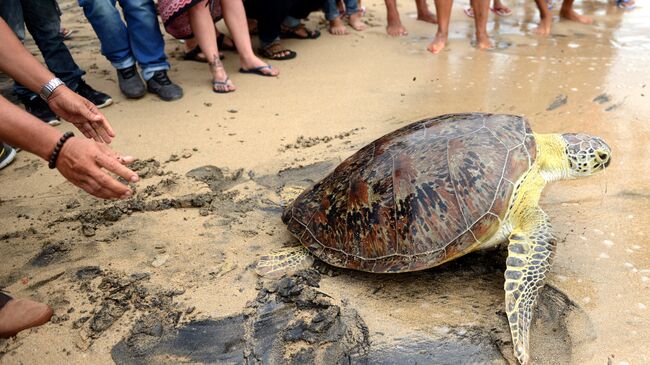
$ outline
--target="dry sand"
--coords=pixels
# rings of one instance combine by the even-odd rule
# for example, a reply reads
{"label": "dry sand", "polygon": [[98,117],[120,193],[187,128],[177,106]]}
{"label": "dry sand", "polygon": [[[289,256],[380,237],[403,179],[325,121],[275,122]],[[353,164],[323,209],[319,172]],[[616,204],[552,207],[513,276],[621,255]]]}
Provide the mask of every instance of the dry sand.
{"label": "dry sand", "polygon": [[[548,39],[532,35],[536,14],[532,2],[510,4],[515,12],[510,18],[490,19],[489,28],[500,48],[479,53],[468,44],[473,27],[456,3],[448,49],[435,57],[424,50],[436,29],[431,25],[415,21],[413,2],[400,1],[402,18],[411,35],[395,40],[384,35],[385,12],[382,1],[367,1],[369,30],[344,37],[325,35],[314,41],[286,41],[300,55],[293,61],[275,62],[283,74],[274,79],[239,74],[236,54],[226,52],[225,64],[239,90],[227,95],[212,94],[206,65],[178,60],[182,44],[166,37],[172,65],[171,78],[185,88],[185,98],[168,104],[151,95],[137,101],[125,100],[119,93],[113,68],[98,52],[98,42],[75,2],[63,1],[63,25],[78,31],[68,44],[91,85],[112,95],[116,104],[103,110],[119,134],[113,148],[139,157],[142,180],[137,186],[139,204],[97,202],[46,168],[46,164],[23,152],[0,176],[0,253],[0,283],[15,296],[37,298],[55,307],[56,321],[0,343],[0,362],[8,364],[111,364],[111,348],[130,332],[137,318],[153,309],[176,315],[180,325],[196,319],[215,319],[239,313],[257,294],[253,265],[260,255],[293,241],[280,220],[280,210],[296,193],[367,143],[409,122],[445,113],[477,111],[526,115],[537,133],[580,131],[602,136],[613,149],[613,162],[605,174],[585,180],[557,182],[547,187],[541,205],[548,212],[560,240],[555,261],[533,330],[532,354],[536,363],[620,364],[650,364],[650,248],[649,127],[650,33],[648,6],[626,13],[605,2],[582,2],[577,9],[594,16],[595,26],[583,26],[557,20]],[[485,336],[498,353],[493,362],[513,361],[502,304],[503,257],[494,251],[421,273],[381,276],[338,270],[321,280],[321,291],[359,313],[368,327],[373,347],[391,347],[402,338],[463,336],[467,328]],[[428,353],[416,347],[417,358],[394,360],[405,363],[440,361],[433,346]],[[201,172],[208,184],[185,175],[189,171],[208,164],[221,168]],[[106,298],[117,294],[125,308],[103,307]],[[324,28],[321,14],[313,14],[310,23]],[[98,265],[102,273],[90,268],[77,275],[79,268]]]}

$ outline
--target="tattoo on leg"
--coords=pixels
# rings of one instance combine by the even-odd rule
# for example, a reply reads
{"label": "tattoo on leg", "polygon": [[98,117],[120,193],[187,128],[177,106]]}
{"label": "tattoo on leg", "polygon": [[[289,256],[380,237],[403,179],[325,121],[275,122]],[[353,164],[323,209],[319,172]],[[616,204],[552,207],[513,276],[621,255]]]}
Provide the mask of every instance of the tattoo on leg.
{"label": "tattoo on leg", "polygon": [[219,68],[223,68],[223,65],[220,59],[218,54],[214,54],[210,61],[209,62],[210,69],[214,72]]}

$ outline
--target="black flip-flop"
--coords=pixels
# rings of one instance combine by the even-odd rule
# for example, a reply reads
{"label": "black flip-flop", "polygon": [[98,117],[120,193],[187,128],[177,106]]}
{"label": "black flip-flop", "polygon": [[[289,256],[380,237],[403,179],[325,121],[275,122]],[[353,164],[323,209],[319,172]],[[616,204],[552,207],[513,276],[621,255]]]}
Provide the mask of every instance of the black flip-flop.
{"label": "black flip-flop", "polygon": [[217,38],[217,45],[220,50],[235,51],[237,51],[237,49],[235,45],[234,46],[234,41],[230,40],[233,42],[233,45],[226,45],[224,42],[225,38],[226,38],[225,34],[222,33],[221,32]]}
{"label": "black flip-flop", "polygon": [[262,76],[267,77],[276,77],[277,75],[268,74],[263,72],[262,71],[262,70],[267,69],[271,70],[273,69],[271,65],[263,65],[265,66],[261,66],[249,69],[240,68],[239,71],[240,73],[249,74],[253,74]]}
{"label": "black flip-flop", "polygon": [[[184,60],[206,63],[208,62],[207,58],[202,58],[198,57],[199,53],[203,52],[199,45],[198,45],[191,50],[185,53],[183,57]],[[220,60],[222,60],[226,57],[220,54],[219,56]]]}

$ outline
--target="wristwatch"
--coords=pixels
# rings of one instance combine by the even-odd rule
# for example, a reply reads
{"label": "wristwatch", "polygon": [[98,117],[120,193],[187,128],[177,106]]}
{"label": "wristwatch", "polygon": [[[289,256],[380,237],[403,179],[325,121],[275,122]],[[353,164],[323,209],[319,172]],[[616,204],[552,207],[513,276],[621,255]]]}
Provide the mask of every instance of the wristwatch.
{"label": "wristwatch", "polygon": [[58,78],[54,78],[51,80],[42,87],[39,95],[43,100],[47,102],[49,98],[56,88],[62,85],[65,85],[63,81]]}

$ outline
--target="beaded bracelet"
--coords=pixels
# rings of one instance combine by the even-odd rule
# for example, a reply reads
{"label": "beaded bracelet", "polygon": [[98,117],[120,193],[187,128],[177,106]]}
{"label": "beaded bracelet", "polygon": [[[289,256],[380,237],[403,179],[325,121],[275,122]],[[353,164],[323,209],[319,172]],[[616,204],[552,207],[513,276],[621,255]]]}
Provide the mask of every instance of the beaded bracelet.
{"label": "beaded bracelet", "polygon": [[52,169],[56,168],[56,163],[60,152],[65,142],[70,138],[74,136],[74,133],[69,131],[64,133],[57,143],[50,157],[48,166],[51,170]]}

